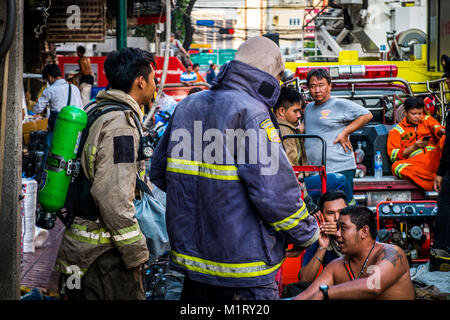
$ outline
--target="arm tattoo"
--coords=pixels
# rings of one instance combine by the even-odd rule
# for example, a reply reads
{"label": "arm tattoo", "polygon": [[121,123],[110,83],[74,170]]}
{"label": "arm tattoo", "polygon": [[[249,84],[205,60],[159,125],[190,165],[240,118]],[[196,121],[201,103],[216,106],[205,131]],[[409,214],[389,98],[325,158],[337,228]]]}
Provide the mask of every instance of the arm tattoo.
{"label": "arm tattoo", "polygon": [[400,260],[400,264],[403,264],[403,255],[397,251],[395,247],[391,246],[387,246],[383,249],[382,253],[383,255],[382,260],[387,260],[391,263],[392,263],[394,267],[395,267],[398,260]]}

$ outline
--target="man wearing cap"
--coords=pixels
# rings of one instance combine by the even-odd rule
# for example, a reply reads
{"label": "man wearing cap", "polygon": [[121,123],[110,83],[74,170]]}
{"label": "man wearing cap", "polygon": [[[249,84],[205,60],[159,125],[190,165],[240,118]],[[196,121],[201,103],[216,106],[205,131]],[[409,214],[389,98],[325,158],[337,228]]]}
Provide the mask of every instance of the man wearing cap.
{"label": "man wearing cap", "polygon": [[270,39],[258,36],[249,39],[240,46],[233,60],[223,66],[210,89],[188,96],[180,102],[163,137],[156,148],[152,161],[150,175],[151,181],[167,193],[167,207],[166,218],[171,247],[170,263],[173,268],[186,275],[181,300],[252,300],[279,299],[279,292],[275,277],[285,257],[286,245],[290,242],[301,248],[306,248],[318,240],[319,232],[315,219],[310,215],[301,197],[297,180],[282,145],[269,110],[275,105],[280,92],[279,81],[285,66],[279,47]]}

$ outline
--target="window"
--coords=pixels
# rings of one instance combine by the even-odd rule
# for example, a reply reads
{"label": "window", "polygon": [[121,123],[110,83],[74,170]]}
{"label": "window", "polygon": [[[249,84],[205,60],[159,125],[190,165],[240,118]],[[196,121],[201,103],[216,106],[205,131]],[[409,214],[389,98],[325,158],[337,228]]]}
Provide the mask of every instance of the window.
{"label": "window", "polygon": [[290,18],[289,21],[289,25],[292,26],[299,26],[300,24],[300,20],[302,19],[298,18]]}
{"label": "window", "polygon": [[278,26],[279,21],[279,17],[278,16],[274,16],[273,19],[272,25],[274,26]]}

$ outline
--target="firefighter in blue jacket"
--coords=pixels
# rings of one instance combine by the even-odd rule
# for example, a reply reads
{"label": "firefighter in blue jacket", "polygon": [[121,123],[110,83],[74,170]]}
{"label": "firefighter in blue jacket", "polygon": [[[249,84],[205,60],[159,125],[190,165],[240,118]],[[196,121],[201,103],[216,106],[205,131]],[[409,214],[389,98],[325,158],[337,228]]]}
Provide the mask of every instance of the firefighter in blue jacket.
{"label": "firefighter in blue jacket", "polygon": [[318,239],[319,231],[316,221],[308,212],[305,204],[301,199],[299,185],[271,119],[269,111],[275,104],[280,92],[279,80],[284,69],[284,64],[279,47],[267,37],[254,37],[243,43],[236,52],[235,59],[222,67],[211,89],[187,97],[179,103],[164,135],[156,148],[151,165],[150,180],[167,193],[166,219],[171,248],[170,265],[186,275],[181,298],[185,300],[278,299],[279,295],[275,277],[284,259],[287,243],[292,243],[301,248],[306,248]]}

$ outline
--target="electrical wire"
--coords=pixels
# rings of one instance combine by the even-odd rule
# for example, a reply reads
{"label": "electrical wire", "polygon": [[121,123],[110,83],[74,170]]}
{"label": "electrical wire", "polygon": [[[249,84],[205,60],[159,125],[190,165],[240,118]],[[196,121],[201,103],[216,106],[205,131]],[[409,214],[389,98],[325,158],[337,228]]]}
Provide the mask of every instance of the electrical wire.
{"label": "electrical wire", "polygon": [[49,4],[48,7],[44,7],[43,12],[43,25],[38,25],[34,30],[36,40],[43,32],[43,28],[46,28],[47,26],[47,20],[49,16],[48,10],[49,10],[52,4],[51,0],[49,0]]}

